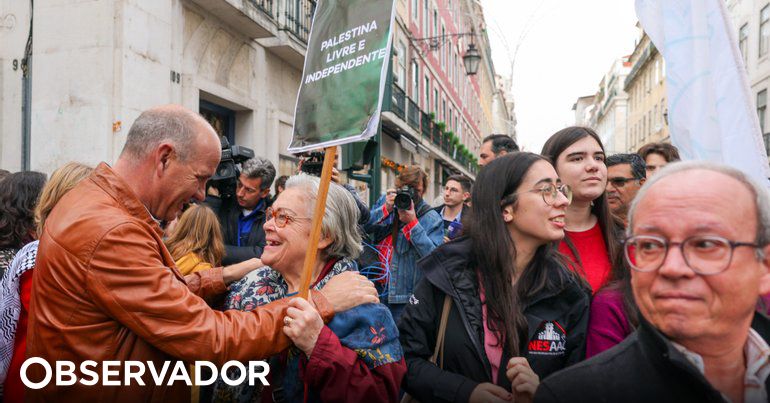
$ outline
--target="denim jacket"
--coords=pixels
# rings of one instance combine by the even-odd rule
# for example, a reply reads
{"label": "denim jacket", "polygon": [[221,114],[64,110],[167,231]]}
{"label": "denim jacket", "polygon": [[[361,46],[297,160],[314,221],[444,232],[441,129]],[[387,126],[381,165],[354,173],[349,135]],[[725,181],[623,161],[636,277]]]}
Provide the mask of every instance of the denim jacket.
{"label": "denim jacket", "polygon": [[[387,297],[387,304],[406,304],[416,285],[422,277],[422,272],[416,268],[417,261],[431,253],[435,248],[443,243],[443,221],[439,214],[431,209],[417,218],[418,222],[409,232],[409,239],[405,234],[402,227],[398,233],[395,250],[391,261],[389,275],[389,285]],[[392,219],[398,219],[395,213],[386,215],[384,207],[380,206],[371,210],[371,217],[366,228],[368,232],[378,229],[391,229]],[[421,201],[414,209],[419,212],[425,202]]]}

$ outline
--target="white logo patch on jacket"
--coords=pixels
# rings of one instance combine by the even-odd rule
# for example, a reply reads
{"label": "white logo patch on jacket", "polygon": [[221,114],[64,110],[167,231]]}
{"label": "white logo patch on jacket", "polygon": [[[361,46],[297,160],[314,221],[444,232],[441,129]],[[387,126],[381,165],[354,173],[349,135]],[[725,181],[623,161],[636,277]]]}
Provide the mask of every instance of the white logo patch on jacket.
{"label": "white logo patch on jacket", "polygon": [[543,355],[564,355],[566,351],[566,332],[557,321],[543,321],[538,328],[532,340],[529,341],[528,348],[530,354]]}

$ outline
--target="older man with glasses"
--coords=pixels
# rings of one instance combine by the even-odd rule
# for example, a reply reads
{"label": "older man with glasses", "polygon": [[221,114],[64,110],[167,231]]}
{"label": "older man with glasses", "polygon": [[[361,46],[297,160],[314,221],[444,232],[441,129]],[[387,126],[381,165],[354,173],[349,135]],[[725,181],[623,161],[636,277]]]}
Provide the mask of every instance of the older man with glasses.
{"label": "older man with glasses", "polygon": [[606,188],[606,192],[608,203],[613,214],[624,222],[625,225],[627,219],[628,207],[646,180],[645,163],[643,159],[637,154],[616,154],[608,157],[605,162],[607,166],[608,174],[608,178]]}
{"label": "older man with glasses", "polygon": [[541,384],[535,398],[535,402],[649,402],[768,402],[768,376],[770,372],[770,320],[755,311],[759,297],[770,292],[770,198],[766,188],[735,169],[703,162],[688,162],[667,166],[644,186],[631,206],[624,250],[631,272],[633,293],[642,317],[639,328],[622,343],[591,359],[554,375]]}

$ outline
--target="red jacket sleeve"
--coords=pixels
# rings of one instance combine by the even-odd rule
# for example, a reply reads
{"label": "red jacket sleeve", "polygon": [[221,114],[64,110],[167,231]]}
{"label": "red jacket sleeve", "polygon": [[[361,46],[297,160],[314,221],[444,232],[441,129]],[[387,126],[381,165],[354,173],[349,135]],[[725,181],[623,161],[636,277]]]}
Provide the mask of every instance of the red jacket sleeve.
{"label": "red jacket sleeve", "polygon": [[360,359],[355,351],[342,346],[338,338],[328,327],[324,326],[319,336],[313,351],[304,368],[303,379],[310,389],[317,391],[320,396],[320,400],[326,402],[345,402],[356,401],[377,402],[397,402],[399,397],[400,384],[406,372],[406,365],[403,358],[398,362],[382,365],[371,369]]}

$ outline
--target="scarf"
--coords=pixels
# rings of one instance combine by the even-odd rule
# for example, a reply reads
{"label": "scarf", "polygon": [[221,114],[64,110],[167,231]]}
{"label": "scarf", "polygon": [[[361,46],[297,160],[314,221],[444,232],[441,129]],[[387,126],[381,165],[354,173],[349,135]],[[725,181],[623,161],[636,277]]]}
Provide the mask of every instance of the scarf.
{"label": "scarf", "polygon": [[[399,362],[403,356],[396,326],[387,308],[380,304],[368,304],[356,307],[348,311],[337,313],[327,326],[336,334],[344,347],[354,350],[370,369],[385,364]],[[225,301],[225,309],[236,309],[244,311],[250,311],[276,300],[292,296],[288,291],[288,286],[280,273],[268,267],[263,267],[252,272],[241,280],[231,284],[230,289]],[[286,402],[304,401],[304,385],[300,377],[300,364],[304,353],[292,346],[288,351],[270,359],[271,367],[279,360],[285,361],[281,382]],[[242,403],[260,401],[261,386],[250,386],[246,383],[238,386],[229,386],[220,378],[214,385],[213,402],[237,402]],[[324,268],[319,279],[311,288],[318,291],[336,275],[346,271],[357,271],[356,263],[348,259],[332,260]],[[231,368],[228,374],[230,379],[237,379],[240,374],[237,368]],[[311,391],[307,401],[319,401],[317,396]]]}
{"label": "scarf", "polygon": [[39,242],[35,241],[26,245],[18,252],[5,272],[0,283],[0,384],[4,384],[14,350],[14,339],[21,310],[20,291],[20,278],[26,272],[34,268]]}

